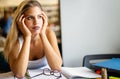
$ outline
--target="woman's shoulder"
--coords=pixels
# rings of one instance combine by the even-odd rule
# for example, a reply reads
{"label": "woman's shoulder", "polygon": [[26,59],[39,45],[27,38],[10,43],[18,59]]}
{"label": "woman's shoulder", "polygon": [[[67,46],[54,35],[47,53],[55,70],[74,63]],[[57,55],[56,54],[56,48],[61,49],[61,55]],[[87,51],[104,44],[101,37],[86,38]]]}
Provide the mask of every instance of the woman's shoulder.
{"label": "woman's shoulder", "polygon": [[55,40],[57,43],[57,37],[55,33],[51,28],[47,28],[46,33],[47,39],[48,37],[49,42],[53,42],[53,40],[55,44]]}
{"label": "woman's shoulder", "polygon": [[47,27],[46,32],[47,37],[48,36],[55,35],[55,32],[49,27]]}

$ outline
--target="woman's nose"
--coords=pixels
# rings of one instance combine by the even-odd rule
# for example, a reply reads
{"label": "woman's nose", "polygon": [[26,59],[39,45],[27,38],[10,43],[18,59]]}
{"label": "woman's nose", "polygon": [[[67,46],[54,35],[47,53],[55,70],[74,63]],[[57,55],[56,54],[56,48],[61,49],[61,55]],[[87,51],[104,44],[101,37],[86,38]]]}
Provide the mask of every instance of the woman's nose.
{"label": "woman's nose", "polygon": [[36,17],[34,20],[34,25],[38,24],[38,19]]}

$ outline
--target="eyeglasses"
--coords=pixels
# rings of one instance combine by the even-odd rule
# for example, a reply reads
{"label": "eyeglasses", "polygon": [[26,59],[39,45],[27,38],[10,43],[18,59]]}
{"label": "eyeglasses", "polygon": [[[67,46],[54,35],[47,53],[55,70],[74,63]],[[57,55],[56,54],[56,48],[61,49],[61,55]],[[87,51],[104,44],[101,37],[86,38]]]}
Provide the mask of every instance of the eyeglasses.
{"label": "eyeglasses", "polygon": [[43,69],[42,69],[39,74],[36,75],[31,77],[32,78],[42,75],[51,76],[52,75],[56,77],[56,79],[62,78],[61,77],[61,72],[57,70],[51,70],[47,68]]}
{"label": "eyeglasses", "polygon": [[[39,74],[32,76],[33,77],[30,76],[28,70],[26,74],[27,79],[32,79],[33,78],[41,75],[52,76],[56,77],[56,79],[58,79],[62,77],[61,72],[57,70],[50,70],[49,68],[46,68],[39,70]],[[16,79],[15,76],[14,79]],[[23,79],[24,79],[24,78],[23,77]]]}

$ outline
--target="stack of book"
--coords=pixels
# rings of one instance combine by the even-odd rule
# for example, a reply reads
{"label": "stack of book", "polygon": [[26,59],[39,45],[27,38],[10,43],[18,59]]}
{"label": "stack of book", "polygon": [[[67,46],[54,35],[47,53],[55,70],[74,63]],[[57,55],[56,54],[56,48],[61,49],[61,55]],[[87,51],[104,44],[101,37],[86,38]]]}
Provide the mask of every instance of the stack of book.
{"label": "stack of book", "polygon": [[120,58],[114,58],[107,60],[103,61],[93,64],[94,67],[99,68],[106,68],[109,76],[109,79],[120,79]]}
{"label": "stack of book", "polygon": [[88,79],[99,78],[101,78],[101,75],[100,75],[96,73],[92,70],[86,67],[62,67],[62,71],[63,75],[67,77],[69,79],[77,79],[75,78],[83,79],[81,78],[86,79],[84,78]]}

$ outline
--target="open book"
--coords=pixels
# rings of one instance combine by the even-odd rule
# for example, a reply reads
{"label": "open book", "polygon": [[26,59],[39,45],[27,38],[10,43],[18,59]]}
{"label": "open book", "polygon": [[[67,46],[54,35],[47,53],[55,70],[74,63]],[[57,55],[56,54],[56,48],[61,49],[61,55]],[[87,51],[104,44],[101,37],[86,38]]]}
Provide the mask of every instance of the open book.
{"label": "open book", "polygon": [[86,67],[62,67],[62,72],[64,75],[65,76],[69,79],[76,78],[101,78],[101,75],[97,74],[93,71],[90,69]]}

